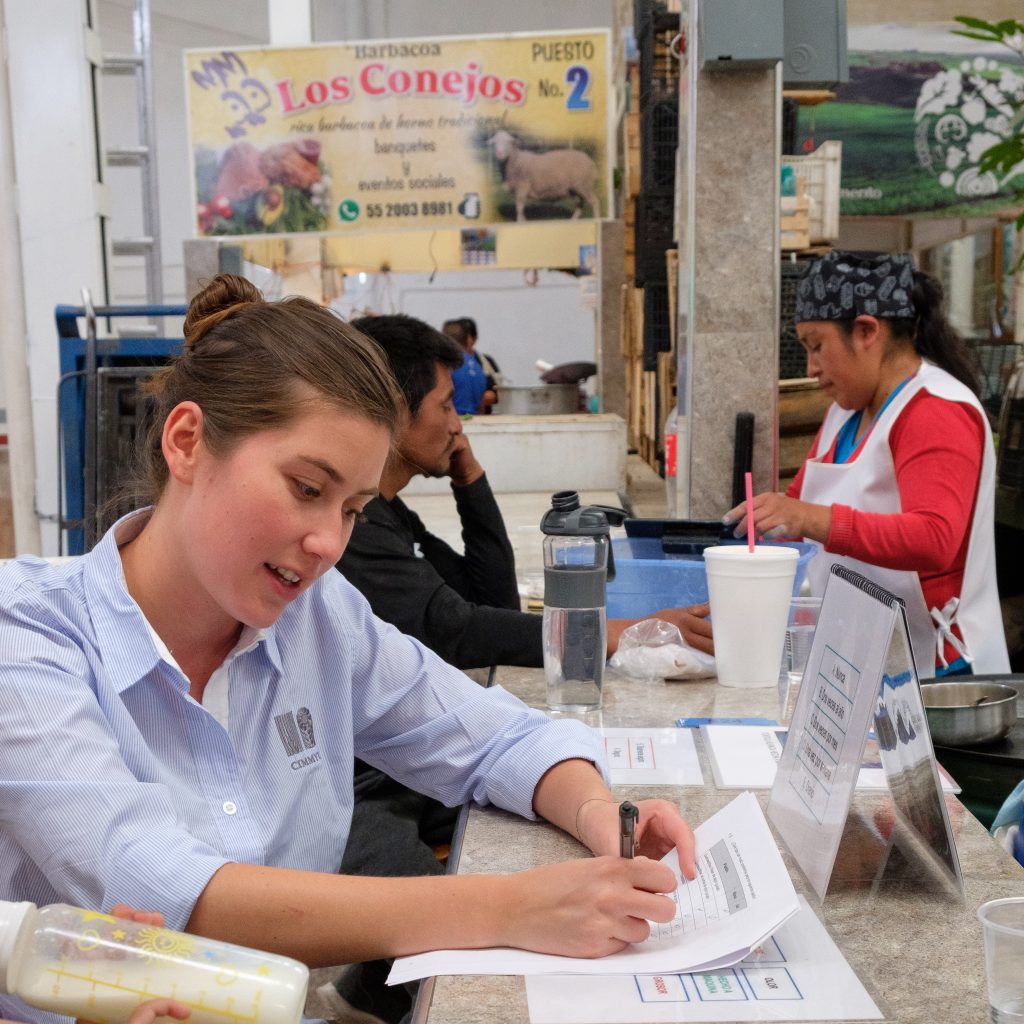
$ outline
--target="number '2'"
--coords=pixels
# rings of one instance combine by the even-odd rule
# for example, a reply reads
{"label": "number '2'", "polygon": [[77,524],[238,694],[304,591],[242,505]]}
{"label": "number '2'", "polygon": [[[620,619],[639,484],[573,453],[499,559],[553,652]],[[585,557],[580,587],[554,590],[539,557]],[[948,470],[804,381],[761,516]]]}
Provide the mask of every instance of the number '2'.
{"label": "number '2'", "polygon": [[566,110],[589,110],[591,106],[591,100],[585,96],[590,84],[590,74],[588,68],[582,65],[573,65],[566,70],[565,78],[567,83],[573,86],[572,91],[566,101]]}

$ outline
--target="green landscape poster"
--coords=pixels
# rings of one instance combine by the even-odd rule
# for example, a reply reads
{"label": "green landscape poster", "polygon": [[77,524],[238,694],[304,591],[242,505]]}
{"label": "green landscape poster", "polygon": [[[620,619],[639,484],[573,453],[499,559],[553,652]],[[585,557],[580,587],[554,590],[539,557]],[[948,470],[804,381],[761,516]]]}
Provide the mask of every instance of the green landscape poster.
{"label": "green landscape poster", "polygon": [[999,180],[991,172],[982,174],[977,166],[981,153],[1010,134],[1015,113],[1024,109],[1024,63],[1012,50],[959,37],[950,25],[883,25],[852,27],[849,34],[850,81],[837,87],[835,101],[800,109],[799,140],[807,152],[828,139],[842,140],[841,214],[957,216],[989,214],[1012,204],[1013,190],[1024,188],[1024,163]]}

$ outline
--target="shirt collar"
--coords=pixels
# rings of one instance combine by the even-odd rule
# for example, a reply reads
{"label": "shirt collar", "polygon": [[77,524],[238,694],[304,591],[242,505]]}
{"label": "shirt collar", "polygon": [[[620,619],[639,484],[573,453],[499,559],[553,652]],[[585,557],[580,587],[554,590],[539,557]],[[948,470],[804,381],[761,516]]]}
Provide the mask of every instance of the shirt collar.
{"label": "shirt collar", "polygon": [[[269,631],[244,625],[236,644],[225,658],[224,665],[236,657],[246,653],[253,649],[262,641],[267,639]],[[155,649],[159,658],[184,674],[170,650],[143,614],[144,621]],[[276,662],[274,667],[279,667]],[[276,654],[276,643],[274,649]]]}
{"label": "shirt collar", "polygon": [[[130,513],[117,521],[90,552],[84,556],[83,581],[104,665],[117,692],[123,692],[144,677],[163,660],[184,676],[167,647],[152,627],[127,589],[119,548],[138,536],[152,514],[152,507]],[[281,671],[280,657],[273,626],[266,629],[244,628],[228,659],[251,651],[262,642],[267,656],[276,670]]]}

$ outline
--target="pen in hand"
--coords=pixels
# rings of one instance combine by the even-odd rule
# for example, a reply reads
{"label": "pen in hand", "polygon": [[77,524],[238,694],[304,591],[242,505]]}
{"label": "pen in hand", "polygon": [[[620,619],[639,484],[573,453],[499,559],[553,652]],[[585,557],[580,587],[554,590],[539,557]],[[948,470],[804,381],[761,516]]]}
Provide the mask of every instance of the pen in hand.
{"label": "pen in hand", "polygon": [[635,853],[636,843],[636,826],[638,822],[639,814],[638,808],[629,801],[625,801],[620,805],[619,815],[620,857],[633,858]]}

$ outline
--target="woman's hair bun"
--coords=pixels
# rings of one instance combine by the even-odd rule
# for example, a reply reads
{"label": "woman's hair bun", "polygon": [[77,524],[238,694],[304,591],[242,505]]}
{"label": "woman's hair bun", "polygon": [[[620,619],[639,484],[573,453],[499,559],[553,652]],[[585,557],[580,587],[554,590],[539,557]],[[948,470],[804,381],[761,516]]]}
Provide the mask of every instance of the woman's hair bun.
{"label": "woman's hair bun", "polygon": [[[210,280],[191,300],[184,321],[183,331],[186,345],[192,347],[213,324],[220,322],[228,311],[242,303],[255,303],[263,301],[263,296],[257,287],[245,278],[232,274],[220,274]],[[223,314],[211,319],[216,314]]]}

